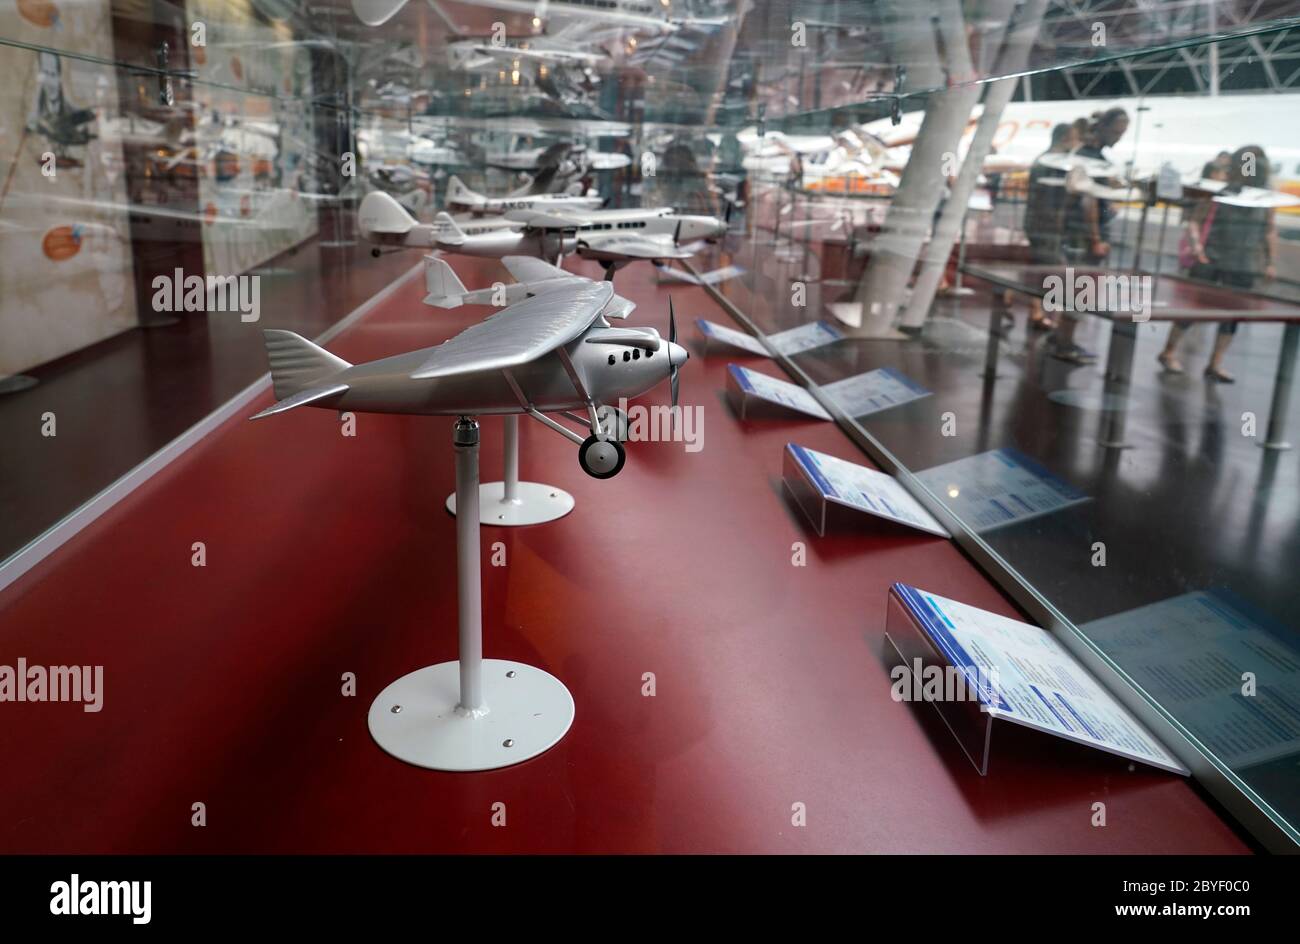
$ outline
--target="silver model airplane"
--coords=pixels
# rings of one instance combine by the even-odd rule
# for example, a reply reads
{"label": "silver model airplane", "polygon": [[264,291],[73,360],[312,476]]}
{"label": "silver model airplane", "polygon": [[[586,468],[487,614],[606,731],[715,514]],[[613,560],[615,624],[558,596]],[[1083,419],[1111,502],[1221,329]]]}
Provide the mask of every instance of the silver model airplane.
{"label": "silver model airplane", "polygon": [[[493,258],[515,255],[529,255],[556,260],[566,252],[563,234],[555,232],[526,230],[522,225],[499,217],[476,221],[457,221],[445,212],[438,213],[432,224],[419,223],[393,196],[381,191],[373,191],[366,195],[357,211],[358,228],[365,239],[374,244],[371,255],[378,256],[386,249],[418,248],[435,249],[454,254]],[[569,239],[568,252],[576,248],[576,241]]]}
{"label": "silver model airplane", "polygon": [[496,258],[512,255],[531,255],[553,261],[573,253],[599,262],[608,270],[636,260],[662,261],[692,256],[694,249],[682,240],[714,239],[726,234],[727,222],[710,216],[679,215],[670,208],[595,210],[562,213],[521,210],[508,212],[503,219],[482,223],[453,220],[449,214],[439,213],[432,224],[420,224],[387,193],[373,192],[365,197],[358,211],[358,226],[365,239],[377,244],[374,255],[387,248],[435,248],[449,253]]}
{"label": "silver model airplane", "polygon": [[[618,435],[626,432],[625,418],[601,417],[602,406],[639,396],[669,378],[674,408],[677,403],[679,369],[690,355],[675,342],[675,318],[670,301],[670,332],[666,343],[653,328],[612,328],[603,315],[615,297],[610,283],[578,280],[568,287],[559,287],[516,303],[436,346],[353,366],[291,331],[264,330],[276,403],[250,418],[258,419],[307,405],[339,411],[462,416],[527,414],[578,445],[578,463],[587,474],[604,480],[621,471],[627,455]],[[545,414],[558,413],[585,426],[590,434],[584,437]]]}
{"label": "silver model airplane", "polygon": [[477,214],[499,214],[514,210],[575,210],[594,209],[600,207],[604,201],[601,196],[561,193],[517,194],[502,198],[494,198],[477,193],[464,184],[458,176],[452,176],[448,182],[446,202],[455,207],[462,207]]}
{"label": "silver model airplane", "polygon": [[[567,240],[561,244],[565,252],[572,251],[583,257],[599,262],[608,270],[640,259],[660,263],[667,260],[689,258],[697,251],[693,243],[699,240],[714,240],[726,235],[728,222],[711,216],[678,214],[671,208],[601,210],[573,213],[520,210],[506,213],[506,219],[523,224],[530,231],[563,233]],[[570,235],[574,243],[573,249],[569,250],[567,239]]]}
{"label": "silver model airplane", "polygon": [[[521,300],[555,290],[572,288],[576,284],[589,282],[589,280],[565,271],[540,259],[522,256],[506,256],[500,261],[517,282],[468,291],[445,259],[435,255],[425,256],[426,296],[423,300],[425,304],[447,309],[470,305],[495,305],[499,307],[511,305]],[[626,319],[636,307],[635,303],[615,294],[602,313],[606,319]]]}

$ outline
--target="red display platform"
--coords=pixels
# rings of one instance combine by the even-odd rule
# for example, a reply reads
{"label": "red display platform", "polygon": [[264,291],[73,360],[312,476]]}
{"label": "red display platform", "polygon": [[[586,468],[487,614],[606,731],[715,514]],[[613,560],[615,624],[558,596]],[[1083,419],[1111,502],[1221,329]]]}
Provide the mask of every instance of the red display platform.
{"label": "red display platform", "polygon": [[[449,419],[360,415],[351,439],[331,411],[304,409],[255,423],[229,422],[0,596],[0,664],[104,665],[104,710],[86,714],[78,704],[0,704],[0,852],[1242,852],[1249,848],[1188,781],[1031,733],[1005,736],[988,778],[977,776],[929,705],[893,702],[883,632],[887,589],[896,579],[1011,616],[1016,612],[950,541],[871,526],[816,537],[780,489],[782,449],[787,441],[865,462],[833,424],[798,419],[739,422],[723,401],[725,365],[742,354],[700,355],[682,373],[682,402],[704,408],[704,449],[694,454],[673,443],[629,443],[626,469],[610,482],[581,473],[574,445],[528,420],[521,421],[521,475],[570,490],[578,505],[565,519],[531,528],[483,529],[484,655],[543,667],[569,686],[578,708],[571,732],[550,752],[518,766],[484,774],[446,774],[410,767],[385,755],[367,735],[366,712],[376,693],[409,670],[456,657],[454,522],[441,504],[454,484]],[[426,308],[416,279],[331,346],[354,362],[436,343],[488,313]],[[629,323],[666,328],[669,290],[689,345],[695,316],[727,320],[700,288],[657,284],[648,265],[620,271],[616,289],[639,304]],[[500,419],[484,419],[483,477],[500,469]],[[452,260],[471,288],[503,277],[497,265]],[[807,544],[807,567],[792,566],[793,543]],[[194,542],[206,544],[207,566],[191,566]],[[491,566],[495,541],[504,545],[507,567]],[[344,673],[356,673],[356,696],[342,695]],[[192,826],[194,803],[205,804],[206,826]],[[1095,802],[1106,804],[1106,826],[1093,826]],[[666,383],[648,399],[666,403]],[[791,823],[800,803],[807,825]]]}

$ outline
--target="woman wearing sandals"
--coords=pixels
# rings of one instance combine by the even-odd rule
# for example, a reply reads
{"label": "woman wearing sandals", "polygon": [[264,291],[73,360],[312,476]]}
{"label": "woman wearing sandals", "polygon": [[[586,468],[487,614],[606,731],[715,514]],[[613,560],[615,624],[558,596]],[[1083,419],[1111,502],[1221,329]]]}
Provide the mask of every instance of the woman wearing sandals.
{"label": "woman wearing sandals", "polygon": [[[1185,239],[1191,278],[1249,291],[1260,277],[1273,279],[1277,236],[1274,212],[1271,208],[1239,206],[1208,198],[1196,202],[1187,214]],[[1238,149],[1232,156],[1226,172],[1227,184],[1218,196],[1238,194],[1245,187],[1267,188],[1269,184],[1269,165],[1263,149],[1253,145]],[[1235,321],[1220,322],[1210,361],[1204,372],[1206,379],[1221,383],[1232,383],[1236,379],[1223,368],[1223,361],[1239,323]],[[1171,326],[1167,343],[1157,358],[1166,372],[1182,374],[1185,368],[1176,356],[1176,350],[1190,323],[1176,320]]]}

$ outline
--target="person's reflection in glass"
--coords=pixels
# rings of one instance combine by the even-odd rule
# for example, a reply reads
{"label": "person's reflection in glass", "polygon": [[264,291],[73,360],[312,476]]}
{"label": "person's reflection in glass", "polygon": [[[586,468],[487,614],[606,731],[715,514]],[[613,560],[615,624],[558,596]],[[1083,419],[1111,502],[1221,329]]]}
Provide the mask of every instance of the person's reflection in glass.
{"label": "person's reflection in glass", "polygon": [[[1182,209],[1184,233],[1179,246],[1179,265],[1185,275],[1192,276],[1198,265],[1207,265],[1209,261],[1204,249],[1217,207],[1212,200],[1213,194],[1206,189],[1188,200]],[[1165,347],[1157,356],[1158,361],[1168,374],[1183,374],[1185,369],[1177,355],[1177,348],[1192,323],[1188,320],[1176,320],[1171,323]],[[1202,180],[1227,182],[1231,154],[1222,151],[1219,156],[1204,165],[1201,174]]]}
{"label": "person's reflection in glass", "polygon": [[[1067,199],[1065,215],[1065,243],[1067,256],[1091,267],[1104,266],[1108,260],[1111,249],[1109,229],[1116,213],[1110,201],[1082,194]],[[1104,150],[1117,144],[1129,127],[1129,117],[1124,108],[1114,107],[1102,113],[1090,124],[1089,133],[1084,143],[1074,152],[1078,156],[1108,161]],[[1049,354],[1053,357],[1075,365],[1087,364],[1096,361],[1096,354],[1083,348],[1073,340],[1079,317],[1077,313],[1066,312],[1051,339]]]}
{"label": "person's reflection in glass", "polygon": [[[1208,222],[1201,248],[1189,273],[1193,278],[1245,291],[1252,290],[1260,278],[1273,279],[1277,247],[1277,231],[1273,207],[1241,206],[1215,199],[1197,202],[1189,216],[1189,226],[1202,227]],[[1239,149],[1231,155],[1226,186],[1219,196],[1237,196],[1247,187],[1268,189],[1270,166],[1262,146],[1250,145]],[[1220,323],[1210,361],[1203,374],[1208,381],[1231,384],[1236,379],[1223,368],[1223,361],[1240,322],[1232,320]],[[1174,325],[1165,350],[1173,350],[1185,330],[1185,326]],[[1171,369],[1162,355],[1161,364]]]}

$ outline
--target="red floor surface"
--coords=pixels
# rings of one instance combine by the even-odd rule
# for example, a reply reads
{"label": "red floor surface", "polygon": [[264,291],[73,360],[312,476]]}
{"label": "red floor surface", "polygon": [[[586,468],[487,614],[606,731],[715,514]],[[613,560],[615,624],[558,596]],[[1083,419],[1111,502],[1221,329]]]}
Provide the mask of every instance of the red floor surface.
{"label": "red floor surface", "polygon": [[[104,710],[90,715],[74,704],[0,704],[0,852],[1241,852],[1248,848],[1188,781],[1030,732],[998,732],[990,777],[978,777],[930,707],[892,702],[882,638],[887,587],[896,579],[1011,616],[1016,612],[951,542],[868,525],[818,539],[786,500],[779,483],[782,447],[788,441],[864,462],[833,424],[792,420],[738,421],[722,399],[726,354],[699,357],[693,316],[727,319],[700,289],[672,285],[681,332],[696,353],[683,372],[683,403],[704,407],[704,450],[691,454],[675,443],[630,443],[626,469],[610,482],[584,476],[572,444],[530,420],[521,420],[523,476],[569,489],[578,507],[564,520],[527,529],[484,529],[484,654],[542,666],[570,686],[578,713],[569,735],[544,756],[498,772],[450,775],[409,767],[385,755],[368,737],[366,711],[387,683],[420,666],[456,658],[454,522],[442,505],[454,485],[449,419],[360,415],[356,438],[343,438],[335,413],[307,408],[252,424],[239,418],[223,426],[0,596],[0,664],[104,665]],[[418,278],[337,340],[332,349],[354,362],[434,344],[486,314],[483,308],[449,312],[424,307]],[[666,292],[646,265],[621,271],[616,289],[641,305],[628,322],[667,329]],[[500,467],[500,420],[483,421],[485,480]],[[452,260],[470,288],[501,277],[495,264]],[[487,566],[494,541],[505,543],[508,567]],[[794,541],[808,543],[808,567],[791,566]],[[193,542],[206,543],[207,567],[191,566]],[[206,804],[207,826],[191,825],[193,803]],[[343,673],[356,673],[356,697],[341,694]],[[1106,826],[1092,826],[1095,802],[1106,803]],[[645,672],[655,673],[657,695],[641,695]],[[493,804],[506,803],[506,826],[493,826]],[[791,825],[796,803],[806,808],[806,826]],[[666,383],[647,400],[665,402]]]}

